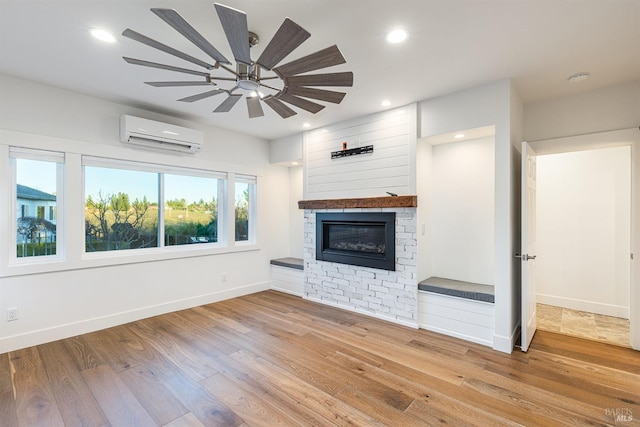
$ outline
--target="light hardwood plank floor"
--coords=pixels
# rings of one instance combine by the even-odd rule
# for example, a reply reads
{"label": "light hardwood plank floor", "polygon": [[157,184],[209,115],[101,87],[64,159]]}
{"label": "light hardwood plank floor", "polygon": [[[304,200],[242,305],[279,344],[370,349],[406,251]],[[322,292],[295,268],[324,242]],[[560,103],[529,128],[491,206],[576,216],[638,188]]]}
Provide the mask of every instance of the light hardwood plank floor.
{"label": "light hardwood plank floor", "polygon": [[0,424],[4,426],[331,426],[427,426],[434,425],[519,426],[640,425],[640,352],[542,331],[537,333],[528,352],[500,353],[479,345],[422,330],[415,330],[272,291],[268,291],[147,319],[88,334],[0,355]]}

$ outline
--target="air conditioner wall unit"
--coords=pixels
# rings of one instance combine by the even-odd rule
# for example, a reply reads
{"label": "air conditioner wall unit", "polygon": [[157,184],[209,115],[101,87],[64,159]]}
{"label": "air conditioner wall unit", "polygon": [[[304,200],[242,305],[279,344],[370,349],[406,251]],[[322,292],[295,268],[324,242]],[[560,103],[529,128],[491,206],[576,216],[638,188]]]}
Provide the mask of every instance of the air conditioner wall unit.
{"label": "air conditioner wall unit", "polygon": [[155,121],[123,114],[120,119],[120,138],[122,143],[147,148],[159,150],[167,150],[193,154],[199,152],[201,148],[203,140],[203,134],[201,131]]}

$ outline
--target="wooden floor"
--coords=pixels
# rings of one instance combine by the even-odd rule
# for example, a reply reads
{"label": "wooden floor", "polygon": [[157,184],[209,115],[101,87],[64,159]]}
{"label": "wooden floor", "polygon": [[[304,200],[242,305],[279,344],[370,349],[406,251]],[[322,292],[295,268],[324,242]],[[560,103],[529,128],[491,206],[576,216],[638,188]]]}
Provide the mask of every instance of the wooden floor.
{"label": "wooden floor", "polygon": [[546,332],[537,332],[529,352],[506,355],[478,345],[422,330],[416,330],[269,291],[135,322],[126,325],[0,355],[0,426],[13,426],[281,426],[376,425],[399,426],[437,425],[530,426],[640,425],[640,352]]}

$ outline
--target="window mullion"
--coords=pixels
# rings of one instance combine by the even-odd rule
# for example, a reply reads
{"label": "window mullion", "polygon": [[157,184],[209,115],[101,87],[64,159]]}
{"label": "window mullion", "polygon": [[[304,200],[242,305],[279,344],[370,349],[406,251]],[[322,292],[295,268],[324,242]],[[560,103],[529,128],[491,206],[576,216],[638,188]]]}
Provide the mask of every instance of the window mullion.
{"label": "window mullion", "polygon": [[158,247],[165,247],[165,208],[164,210],[165,201],[164,174],[159,172],[158,177]]}

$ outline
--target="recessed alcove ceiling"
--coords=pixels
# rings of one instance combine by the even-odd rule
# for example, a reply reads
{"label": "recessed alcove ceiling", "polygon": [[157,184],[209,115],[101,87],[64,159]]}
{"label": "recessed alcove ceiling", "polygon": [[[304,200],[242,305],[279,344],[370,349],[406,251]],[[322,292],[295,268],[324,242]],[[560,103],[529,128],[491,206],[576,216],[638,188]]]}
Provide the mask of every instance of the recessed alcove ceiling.
{"label": "recessed alcove ceiling", "polygon": [[[329,104],[315,115],[294,107],[297,115],[284,120],[268,108],[264,117],[248,119],[246,103],[239,103],[228,113],[211,113],[223,100],[215,97],[189,103],[175,101],[180,98],[203,92],[202,88],[158,88],[145,85],[145,81],[190,80],[191,76],[127,64],[121,57],[126,56],[187,68],[190,64],[122,36],[122,31],[129,28],[202,60],[210,60],[205,54],[151,12],[150,8],[174,8],[226,57],[234,58],[211,0],[147,0],[125,1],[101,0],[50,0],[46,1],[0,0],[0,73],[9,75],[184,119],[270,139],[291,135],[304,131],[303,123],[308,122],[312,129],[511,77],[523,102],[528,103],[635,81],[640,74],[639,24],[640,2],[628,0],[589,0],[580,2],[525,0],[520,1],[406,0],[390,1],[284,0],[274,1],[220,0],[224,4],[247,13],[249,30],[258,34],[262,42],[251,50],[251,59],[258,58],[285,18],[290,18],[309,32],[312,36],[283,61],[288,62],[336,44],[348,62],[322,70],[328,72],[354,71],[354,87],[342,88],[347,95],[340,104]],[[385,36],[390,30],[401,27],[410,32],[407,41],[397,44],[386,43]],[[116,43],[99,42],[88,34],[91,28],[106,29],[116,36]],[[590,72],[590,79],[570,84],[566,77],[578,72]],[[380,104],[384,98],[391,102],[386,108]]]}
{"label": "recessed alcove ceiling", "polygon": [[491,125],[492,126],[487,126],[463,130],[458,130],[453,132],[421,138],[420,142],[425,142],[433,146],[449,143],[476,139],[493,136],[495,135],[495,126]]}

